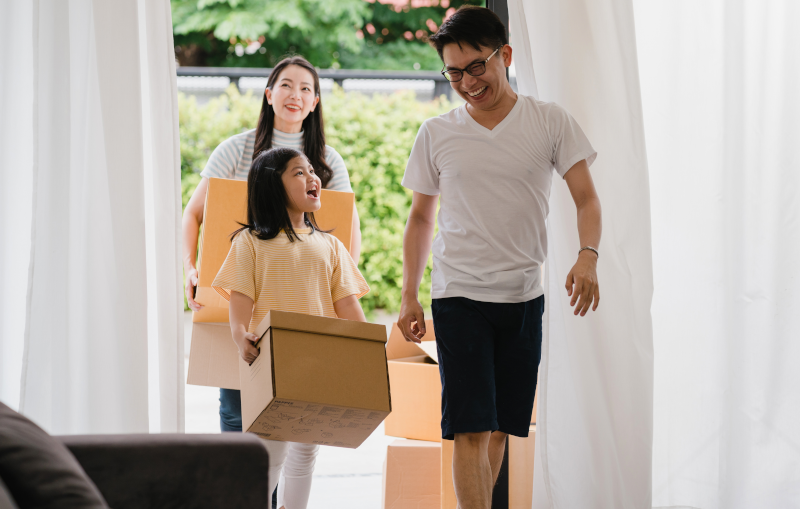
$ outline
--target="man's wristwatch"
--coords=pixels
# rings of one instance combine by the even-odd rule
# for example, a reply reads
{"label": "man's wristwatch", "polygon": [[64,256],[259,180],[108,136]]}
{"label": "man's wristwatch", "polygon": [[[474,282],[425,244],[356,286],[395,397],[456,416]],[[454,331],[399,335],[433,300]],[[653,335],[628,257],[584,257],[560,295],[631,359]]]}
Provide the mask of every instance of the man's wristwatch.
{"label": "man's wristwatch", "polygon": [[584,246],[586,247],[582,247],[579,251],[579,256],[581,252],[585,250],[589,250],[595,253],[599,260],[599,254],[598,250],[594,248],[589,246]]}

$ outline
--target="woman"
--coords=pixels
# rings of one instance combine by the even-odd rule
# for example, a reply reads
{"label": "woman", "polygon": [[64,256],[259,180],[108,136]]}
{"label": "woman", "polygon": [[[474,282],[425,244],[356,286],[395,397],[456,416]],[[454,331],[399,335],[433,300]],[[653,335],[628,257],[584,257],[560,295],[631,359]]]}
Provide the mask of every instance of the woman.
{"label": "woman", "polygon": [[[185,292],[189,307],[196,312],[203,307],[194,300],[194,288],[197,283],[196,255],[199,230],[203,220],[204,207],[209,177],[246,180],[252,162],[253,154],[275,147],[287,147],[302,150],[312,163],[322,180],[323,187],[331,190],[352,192],[348,173],[341,156],[331,147],[326,145],[318,74],[312,65],[302,57],[294,56],[283,60],[276,65],[269,77],[263,100],[257,128],[231,137],[220,144],[213,152],[201,174],[202,178],[186,207],[183,218],[183,256],[186,281]],[[354,260],[358,262],[361,242],[360,221],[354,209],[351,251]]]}

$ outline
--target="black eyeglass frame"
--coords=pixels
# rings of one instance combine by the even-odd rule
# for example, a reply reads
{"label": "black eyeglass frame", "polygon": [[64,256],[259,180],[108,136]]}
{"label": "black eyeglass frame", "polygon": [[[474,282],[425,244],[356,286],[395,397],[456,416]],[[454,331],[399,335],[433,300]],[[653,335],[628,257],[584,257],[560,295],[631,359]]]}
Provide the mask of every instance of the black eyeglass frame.
{"label": "black eyeglass frame", "polygon": [[[448,69],[443,69],[441,73],[449,83],[454,83],[461,81],[463,78],[464,72],[474,77],[483,75],[486,71],[486,65],[491,58],[501,49],[505,46],[503,45],[497,48],[491,55],[484,60],[471,63],[467,68],[461,69],[456,68]],[[483,68],[482,72],[476,73],[470,72],[468,69],[476,65],[480,65],[483,64]],[[461,73],[461,77],[456,80],[452,80],[448,77],[448,73],[452,72],[457,71]]]}

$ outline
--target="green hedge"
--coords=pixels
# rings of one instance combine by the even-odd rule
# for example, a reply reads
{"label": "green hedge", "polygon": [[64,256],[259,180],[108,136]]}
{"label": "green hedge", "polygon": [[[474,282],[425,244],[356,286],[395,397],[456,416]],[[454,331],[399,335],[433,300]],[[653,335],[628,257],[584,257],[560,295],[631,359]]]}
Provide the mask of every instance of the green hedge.
{"label": "green hedge", "polygon": [[[411,202],[411,193],[400,185],[408,157],[419,127],[424,120],[452,109],[453,105],[444,98],[430,102],[418,102],[412,92],[371,96],[344,92],[337,88],[331,95],[325,97],[324,108],[327,142],[342,155],[349,171],[361,220],[362,242],[360,268],[372,290],[361,301],[366,312],[379,308],[392,312],[399,311],[402,283],[402,236]],[[184,207],[199,180],[199,175],[212,151],[219,143],[232,135],[254,127],[262,101],[249,93],[242,95],[232,86],[224,95],[200,107],[193,97],[179,96],[183,201]],[[420,289],[421,303],[427,308],[430,304],[430,259]]]}

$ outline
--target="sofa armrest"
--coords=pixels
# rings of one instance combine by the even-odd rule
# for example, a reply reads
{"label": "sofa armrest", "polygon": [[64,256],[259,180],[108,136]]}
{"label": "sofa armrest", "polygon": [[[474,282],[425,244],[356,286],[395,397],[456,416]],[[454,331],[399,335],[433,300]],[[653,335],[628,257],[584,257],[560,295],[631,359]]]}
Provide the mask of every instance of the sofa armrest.
{"label": "sofa armrest", "polygon": [[226,433],[213,435],[167,434],[61,436],[57,438],[66,445],[98,488],[110,506],[116,509],[139,508],[218,507],[257,508],[262,509],[268,507],[268,453],[261,440],[252,434]]}

